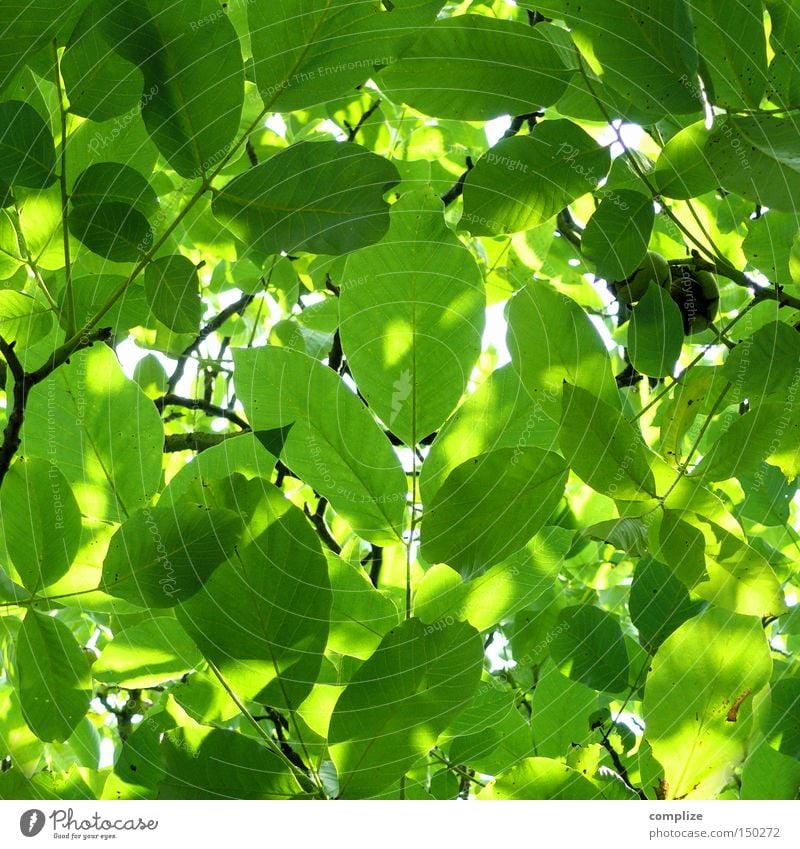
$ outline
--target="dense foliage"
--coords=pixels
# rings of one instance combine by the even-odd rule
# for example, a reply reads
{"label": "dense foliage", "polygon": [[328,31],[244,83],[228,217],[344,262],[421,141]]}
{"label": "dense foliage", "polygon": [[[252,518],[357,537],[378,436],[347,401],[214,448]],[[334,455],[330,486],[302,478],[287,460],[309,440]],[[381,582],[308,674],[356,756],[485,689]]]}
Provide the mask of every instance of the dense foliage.
{"label": "dense foliage", "polygon": [[800,776],[797,482],[800,471],[800,244],[796,200],[800,195],[800,2],[796,0],[546,0],[542,2],[393,0],[4,0],[0,6],[0,293],[0,798],[551,798],[570,799],[797,798]]}

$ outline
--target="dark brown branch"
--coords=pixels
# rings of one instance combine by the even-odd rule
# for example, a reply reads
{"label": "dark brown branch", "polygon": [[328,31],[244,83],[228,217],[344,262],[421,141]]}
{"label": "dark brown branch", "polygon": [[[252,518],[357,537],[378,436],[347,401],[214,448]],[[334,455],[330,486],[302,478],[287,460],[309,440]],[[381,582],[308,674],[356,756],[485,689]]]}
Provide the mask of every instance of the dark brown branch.
{"label": "dark brown branch", "polygon": [[236,433],[219,433],[194,432],[188,433],[165,435],[164,453],[171,453],[190,450],[198,453],[220,444],[227,439],[240,435]]}
{"label": "dark brown branch", "polygon": [[634,786],[631,782],[626,769],[622,763],[618,753],[611,744],[606,735],[602,735],[601,744],[609,754],[615,769],[628,789],[635,793],[641,800],[647,800],[647,797],[643,790]]}
{"label": "dark brown branch", "polygon": [[556,224],[559,233],[565,238],[579,251],[581,250],[581,229],[576,223],[572,217],[568,209],[565,208],[558,214]]}
{"label": "dark brown branch", "polygon": [[184,372],[186,364],[191,356],[208,336],[217,330],[227,321],[236,314],[241,314],[256,297],[252,294],[246,294],[215,316],[203,327],[190,345],[180,354],[174,371],[168,382],[167,394],[173,393]]}
{"label": "dark brown branch", "polygon": [[367,563],[370,563],[369,577],[374,587],[378,587],[383,560],[383,549],[373,544],[370,552],[361,562],[362,567],[365,567]]}
{"label": "dark brown branch", "polygon": [[196,399],[186,398],[172,394],[168,394],[156,399],[154,403],[159,412],[163,413],[164,409],[169,406],[177,406],[192,410],[199,410],[211,417],[224,418],[238,426],[243,430],[250,430],[249,425],[234,412],[225,408],[212,404],[203,399]]}
{"label": "dark brown branch", "polygon": [[475,166],[470,156],[466,156],[466,169],[459,177],[456,183],[449,189],[440,196],[445,208],[463,194],[464,183],[469,172]]}
{"label": "dark brown branch", "polygon": [[[9,343],[0,336],[0,350],[14,379],[14,385],[12,405],[3,434],[3,442],[0,448],[0,487],[21,443],[21,432],[24,421],[26,404],[31,390],[39,383],[45,380],[58,367],[69,360],[65,350],[53,355],[52,359],[33,372],[26,373],[14,350],[15,342]],[[81,338],[72,352],[89,347],[97,340],[105,341],[111,337],[111,328],[102,328]]]}
{"label": "dark brown branch", "polygon": [[529,131],[532,131],[538,120],[544,116],[544,112],[538,111],[526,113],[514,117],[508,129],[503,134],[502,138],[509,138],[517,135],[524,125],[527,124]]}
{"label": "dark brown branch", "polygon": [[304,505],[304,511],[315,527],[319,536],[324,543],[329,548],[337,555],[341,553],[341,547],[333,537],[330,532],[325,522],[324,514],[327,503],[326,499],[320,498],[315,512],[312,514],[307,505]]}
{"label": "dark brown branch", "polygon": [[378,99],[370,105],[370,106],[361,116],[356,125],[352,126],[346,120],[343,122],[348,132],[347,140],[350,142],[354,142],[357,135],[366,122],[378,108],[382,100]]}

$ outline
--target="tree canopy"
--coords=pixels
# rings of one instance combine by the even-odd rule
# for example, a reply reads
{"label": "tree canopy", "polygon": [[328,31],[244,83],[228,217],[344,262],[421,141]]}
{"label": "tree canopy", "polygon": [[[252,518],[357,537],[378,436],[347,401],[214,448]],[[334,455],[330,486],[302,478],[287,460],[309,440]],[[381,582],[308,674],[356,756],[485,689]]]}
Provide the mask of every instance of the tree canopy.
{"label": "tree canopy", "polygon": [[0,799],[796,799],[800,790],[798,555],[800,328],[800,2],[796,0],[462,0],[2,0],[0,29]]}

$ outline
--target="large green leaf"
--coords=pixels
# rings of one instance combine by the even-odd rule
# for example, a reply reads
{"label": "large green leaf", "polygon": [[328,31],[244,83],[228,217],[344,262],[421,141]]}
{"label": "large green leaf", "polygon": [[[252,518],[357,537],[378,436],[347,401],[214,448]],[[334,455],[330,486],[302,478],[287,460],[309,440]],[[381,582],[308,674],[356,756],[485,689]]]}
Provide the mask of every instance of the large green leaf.
{"label": "large green leaf", "polygon": [[578,605],[564,608],[560,611],[550,650],[553,659],[560,671],[573,680],[579,681],[596,690],[619,694],[627,688],[629,679],[628,656],[618,619],[611,614],[593,605]]}
{"label": "large green leaf", "polygon": [[705,154],[705,146],[711,134],[711,130],[706,125],[705,121],[699,121],[683,129],[670,139],[664,147],[656,163],[652,178],[653,183],[659,193],[665,197],[682,199],[693,198],[715,188],[719,180],[710,167]]}
{"label": "large green leaf", "polygon": [[642,111],[656,118],[699,111],[703,108],[699,88],[696,84],[697,55],[689,11],[684,0],[594,0],[590,8],[581,0],[526,0],[526,4],[548,16],[565,20],[571,29],[572,36],[588,63],[602,75],[603,81]]}
{"label": "large green leaf", "polygon": [[405,515],[406,483],[400,464],[389,443],[361,402],[332,370],[304,355],[287,349],[270,347],[257,349],[239,349],[234,352],[236,390],[254,430],[271,430],[291,426],[280,456],[294,473],[328,499],[334,509],[344,517],[359,535],[378,544],[396,541],[402,533]]}
{"label": "large green leaf", "polygon": [[355,88],[384,66],[396,60],[407,45],[418,37],[422,28],[432,23],[443,4],[443,0],[395,0],[391,3],[379,4],[363,0],[249,0],[247,10],[256,81],[261,97],[273,110],[291,111],[330,101]]}
{"label": "large green leaf", "polygon": [[99,0],[102,33],[108,43],[127,61],[139,67],[144,77],[144,96],[142,100],[142,116],[152,139],[172,168],[185,178],[204,177],[225,155],[238,130],[244,97],[244,71],[238,37],[233,26],[214,0],[177,0],[166,6],[159,0]]}
{"label": "large green leaf", "polygon": [[581,250],[585,257],[596,265],[596,275],[610,281],[623,280],[638,268],[645,256],[653,227],[655,214],[652,198],[635,191],[622,189],[604,198],[586,226],[582,239]]}
{"label": "large green leaf", "polygon": [[111,541],[104,562],[101,588],[109,594],[146,607],[162,608],[171,607],[195,594],[206,582],[218,565],[230,555],[241,530],[241,518],[231,511],[188,502],[180,502],[168,507],[144,508],[131,516],[117,531]]}
{"label": "large green leaf", "polygon": [[462,396],[480,350],[484,323],[485,297],[481,274],[472,256],[445,224],[442,204],[431,192],[407,194],[392,207],[389,232],[379,243],[349,256],[340,286],[341,343],[355,380],[372,410],[409,446],[440,427]]}
{"label": "large green leaf", "polygon": [[55,182],[56,155],[53,137],[49,128],[39,114],[30,104],[17,100],[0,103],[0,178],[9,185],[38,189],[46,188]]}
{"label": "large green leaf", "polygon": [[664,287],[651,281],[643,296],[633,308],[628,331],[628,351],[631,363],[639,373],[652,377],[661,377],[672,376],[683,345],[684,338],[683,319],[680,309]]}
{"label": "large green leaf", "polygon": [[0,92],[7,88],[25,62],[29,60],[41,49],[48,48],[53,38],[58,36],[61,43],[64,32],[68,33],[86,0],[5,0],[0,7],[0,56]]}
{"label": "large green leaf", "polygon": [[349,142],[319,141],[296,143],[226,184],[216,195],[212,205],[214,216],[239,239],[269,254],[302,250],[314,253],[343,254],[376,242],[384,236],[389,226],[388,207],[382,195],[400,179],[394,165],[360,146]]}
{"label": "large green leaf", "polygon": [[603,798],[602,792],[581,773],[558,761],[546,758],[528,758],[490,784],[477,795],[479,800],[591,800]]}
{"label": "large green leaf", "polygon": [[428,503],[449,474],[466,460],[501,448],[534,447],[551,449],[557,444],[557,433],[561,410],[558,397],[542,384],[525,386],[513,364],[506,364],[492,373],[478,389],[467,397],[439,432],[422,466],[420,474],[420,488],[424,502]]}
{"label": "large green leaf", "polygon": [[153,404],[134,383],[125,377],[113,351],[105,345],[99,344],[71,355],[69,364],[63,365],[30,392],[23,431],[22,454],[53,461],[70,484],[83,514],[88,517],[120,522],[148,503],[159,486],[163,443],[163,426]]}
{"label": "large green leaf", "polygon": [[737,109],[758,108],[767,85],[767,58],[763,3],[759,0],[686,0],[686,5],[691,15],[696,45],[702,48],[700,67],[710,102],[717,106]]}
{"label": "large green leaf", "polygon": [[768,682],[772,665],[769,648],[760,620],[710,607],[699,616],[688,620],[669,636],[656,653],[645,687],[643,715],[646,725],[646,737],[658,762],[663,766],[668,799],[707,798],[716,794],[728,781],[734,768],[744,757],[752,723],[754,698]]}
{"label": "large green leaf", "polygon": [[565,381],[590,391],[609,405],[619,408],[620,400],[607,349],[585,312],[571,299],[559,292],[549,282],[534,282],[521,289],[510,302],[508,308],[508,345],[513,363],[528,391],[534,394],[538,390],[547,397],[540,401],[549,409],[553,406],[546,401],[558,403]]}
{"label": "large green leaf", "polygon": [[5,545],[13,564],[25,587],[33,592],[38,592],[53,583],[66,573],[79,548],[81,533],[81,515],[70,486],[58,468],[44,460],[31,458],[14,464],[5,479],[0,494],[0,516]]}
{"label": "large green leaf", "polygon": [[564,388],[562,428],[559,435],[562,452],[571,468],[587,483],[599,492],[621,500],[646,500],[655,496],[655,483],[649,451],[638,430],[617,411],[585,389],[567,384]]}
{"label": "large green leaf", "polygon": [[153,234],[145,216],[134,207],[118,201],[107,201],[94,206],[86,204],[75,206],[69,211],[68,224],[70,233],[95,254],[115,262],[136,262],[152,247]]}
{"label": "large green leaf", "polygon": [[800,98],[800,70],[793,58],[793,47],[800,39],[800,18],[795,5],[781,0],[766,0],[766,7],[769,13],[771,26],[770,43],[774,53],[769,65],[769,80],[766,95],[778,105],[785,108],[797,103]]}
{"label": "large green leaf", "polygon": [[572,72],[564,64],[552,42],[539,27],[532,28],[518,22],[468,14],[440,20],[425,30],[399,61],[382,72],[377,82],[394,102],[403,102],[424,113],[443,118],[478,121],[491,119],[502,115],[528,113],[555,103],[565,91]]}
{"label": "large green leaf", "polygon": [[176,728],[165,733],[163,741],[164,773],[159,785],[159,797],[167,799],[234,799],[269,800],[301,797],[307,793],[301,786],[286,761],[260,742],[228,729],[192,726]]}
{"label": "large green leaf", "polygon": [[798,165],[800,150],[797,140],[797,128],[793,119],[773,116],[757,116],[738,117],[732,116],[715,120],[713,131],[704,148],[707,161],[721,186],[765,206],[787,213],[796,213],[796,199],[800,191],[800,171]]}
{"label": "large green leaf", "polygon": [[200,592],[177,608],[178,618],[204,655],[215,664],[240,698],[257,700],[281,709],[294,710],[310,692],[318,676],[328,635],[331,604],[331,592],[326,563],[318,538],[302,513],[273,489],[267,496],[272,519],[266,530],[216,571]]}
{"label": "large green leaf", "polygon": [[101,3],[89,3],[75,26],[61,60],[61,70],[71,113],[100,122],[137,111],[142,94],[143,78],[140,69],[115,52],[103,36]]}
{"label": "large green leaf", "polygon": [[328,738],[331,756],[338,773],[340,798],[366,798],[376,795],[403,776],[409,767],[432,748],[453,717],[466,706],[478,686],[483,654],[480,638],[476,630],[465,623],[455,623],[441,631],[431,631],[416,619],[409,619],[388,633],[372,657],[362,665],[337,701],[331,720]]}
{"label": "large green leaf", "polygon": [[99,204],[113,201],[125,204],[136,209],[146,217],[158,215],[159,204],[156,194],[146,177],[134,168],[114,162],[101,162],[90,166],[81,172],[75,180],[70,196],[73,206],[90,206],[95,207]]}
{"label": "large green leaf", "polygon": [[123,628],[105,648],[92,666],[92,675],[97,680],[129,688],[152,687],[165,681],[177,679],[202,664],[202,657],[178,621],[168,616],[153,616],[127,628]]}
{"label": "large green leaf", "polygon": [[522,548],[547,521],[563,495],[568,473],[564,460],[558,454],[537,448],[497,449],[469,460],[452,471],[426,507],[421,526],[421,553],[430,563],[447,563],[467,577],[477,575]]}
{"label": "large green leaf", "polygon": [[459,225],[474,235],[496,235],[529,229],[547,221],[576,199],[593,190],[606,175],[610,166],[609,150],[601,146],[575,123],[564,119],[553,119],[538,124],[530,136],[516,136],[499,141],[476,164],[464,181],[464,211]]}
{"label": "large green leaf", "polygon": [[28,347],[45,337],[52,326],[52,312],[45,306],[31,296],[7,289],[2,289],[0,293],[0,335],[9,343],[16,343],[19,350]]}
{"label": "large green leaf", "polygon": [[632,624],[637,628],[641,644],[653,653],[669,635],[687,619],[697,614],[703,603],[691,602],[686,587],[673,575],[668,567],[649,557],[641,558],[636,568],[630,592],[629,607]]}
{"label": "large green leaf", "polygon": [[26,723],[39,738],[46,741],[63,741],[70,737],[78,724],[88,711],[91,691],[88,659],[65,624],[57,619],[29,610],[25,617],[16,642],[16,686]]}
{"label": "large green leaf", "polygon": [[145,273],[145,292],[152,311],[158,320],[177,333],[198,333],[202,310],[196,267],[189,259],[182,255],[178,254],[172,256],[160,257],[149,264]]}

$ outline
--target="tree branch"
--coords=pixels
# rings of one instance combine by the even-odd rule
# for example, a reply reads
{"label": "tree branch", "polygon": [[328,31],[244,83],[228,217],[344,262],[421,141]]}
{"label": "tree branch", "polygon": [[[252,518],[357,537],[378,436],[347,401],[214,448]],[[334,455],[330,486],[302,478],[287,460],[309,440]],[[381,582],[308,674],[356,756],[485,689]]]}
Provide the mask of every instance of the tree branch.
{"label": "tree branch", "polygon": [[192,410],[200,410],[210,417],[225,418],[244,430],[250,430],[249,425],[234,412],[225,408],[215,405],[203,399],[192,399],[172,394],[168,394],[154,400],[154,404],[161,414],[167,406],[177,406]]}
{"label": "tree branch", "polygon": [[341,547],[333,537],[330,532],[324,520],[324,512],[328,502],[321,496],[314,514],[308,509],[308,505],[304,505],[304,511],[307,516],[315,527],[322,541],[337,555],[341,553]]}
{"label": "tree branch", "polygon": [[449,189],[440,196],[445,208],[463,194],[464,183],[469,172],[474,166],[473,162],[470,156],[466,156],[466,162],[467,168],[459,177],[456,183]]}
{"label": "tree branch", "polygon": [[243,313],[256,296],[252,294],[246,294],[238,300],[224,309],[210,320],[200,331],[195,339],[180,355],[173,373],[169,380],[167,388],[167,394],[172,394],[184,373],[187,361],[209,335],[217,330],[234,315]]}
{"label": "tree branch", "polygon": [[361,116],[358,122],[352,127],[346,120],[343,122],[348,132],[347,140],[350,142],[354,142],[357,135],[366,122],[378,108],[382,100],[378,99],[370,105],[370,106]]}

